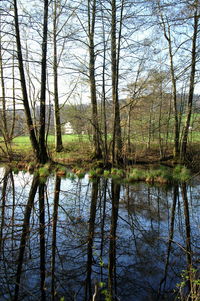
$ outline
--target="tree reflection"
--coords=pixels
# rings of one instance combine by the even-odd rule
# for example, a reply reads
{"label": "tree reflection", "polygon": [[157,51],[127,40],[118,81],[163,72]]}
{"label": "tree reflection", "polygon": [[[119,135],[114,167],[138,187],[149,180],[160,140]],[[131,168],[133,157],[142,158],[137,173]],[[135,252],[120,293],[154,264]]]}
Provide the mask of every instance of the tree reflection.
{"label": "tree reflection", "polygon": [[33,206],[35,197],[39,184],[39,178],[38,176],[34,176],[32,183],[32,185],[30,190],[28,199],[24,215],[23,225],[21,238],[20,242],[19,253],[17,263],[18,261],[16,276],[14,297],[13,300],[16,301],[18,300],[19,294],[20,284],[21,280],[22,268],[24,257],[25,250],[27,238],[29,234],[30,219],[31,213]]}
{"label": "tree reflection", "polygon": [[1,205],[1,218],[0,235],[0,256],[1,256],[3,244],[4,239],[3,234],[3,232],[5,224],[5,211],[6,199],[7,189],[8,179],[11,173],[10,169],[6,169],[5,172],[4,176],[2,180],[3,183],[2,188]]}
{"label": "tree reflection", "polygon": [[92,300],[92,289],[91,276],[92,272],[93,256],[93,247],[94,237],[95,225],[96,211],[98,192],[99,180],[97,180],[92,183],[91,201],[90,210],[89,222],[88,220],[89,227],[88,231],[87,248],[87,272],[86,277],[85,296],[85,301],[88,300]]}
{"label": "tree reflection", "polygon": [[44,196],[45,192],[45,185],[44,183],[40,183],[39,186],[39,222],[40,246],[40,282],[41,296],[41,300],[44,301],[46,300],[45,285],[45,271],[46,273],[45,260],[46,256],[45,255],[45,200]]}
{"label": "tree reflection", "polygon": [[120,191],[120,184],[116,183],[112,181],[111,185],[112,197],[112,212],[111,216],[110,237],[109,258],[109,270],[108,268],[109,274],[109,282],[108,286],[109,290],[109,293],[111,300],[117,300],[117,289],[116,268],[116,245],[117,235],[116,235],[118,216],[119,203]]}
{"label": "tree reflection", "polygon": [[[188,287],[190,292],[191,292],[192,284],[191,285],[192,275],[192,257],[191,238],[191,230],[190,219],[188,202],[187,193],[186,183],[183,183],[181,186],[181,191],[183,200],[184,210],[185,224],[186,242],[186,250],[187,264],[188,280]],[[190,298],[189,300],[191,300]]]}
{"label": "tree reflection", "polygon": [[179,189],[178,185],[174,185],[173,190],[173,200],[171,208],[171,215],[170,222],[169,237],[168,244],[166,257],[166,261],[165,266],[163,279],[160,281],[160,285],[158,295],[158,300],[162,300],[163,296],[162,295],[162,291],[165,292],[166,283],[170,261],[170,255],[173,241],[174,233],[174,227],[176,210],[177,200],[179,196]]}
{"label": "tree reflection", "polygon": [[[6,170],[0,182],[1,200],[0,231],[0,245],[1,249],[0,258],[0,300],[59,300],[63,297],[65,301],[121,300],[126,301],[135,300],[139,301],[150,300],[174,300],[174,292],[175,284],[180,281],[179,276],[181,272],[185,267],[185,254],[187,258],[187,269],[190,276],[193,263],[193,252],[199,255],[197,226],[199,206],[193,211],[185,183],[180,187],[174,186],[167,190],[160,187],[154,187],[139,183],[135,185],[124,185],[109,179],[101,179],[91,182],[86,178],[81,180],[62,179],[57,176],[49,178],[46,183],[42,183],[38,177],[25,174],[13,175],[12,171]],[[200,189],[199,185],[195,191],[192,186],[189,193],[194,196]],[[182,243],[185,239],[185,249]],[[193,279],[189,279],[189,286]],[[195,197],[192,204],[195,206]]]}
{"label": "tree reflection", "polygon": [[51,278],[52,276],[51,283],[51,293],[52,301],[56,300],[55,299],[56,294],[55,285],[55,275],[56,257],[56,248],[57,232],[57,228],[58,212],[59,198],[60,192],[61,178],[56,175],[55,180],[54,198],[53,205],[54,203],[53,207],[52,226],[52,248],[51,267]]}

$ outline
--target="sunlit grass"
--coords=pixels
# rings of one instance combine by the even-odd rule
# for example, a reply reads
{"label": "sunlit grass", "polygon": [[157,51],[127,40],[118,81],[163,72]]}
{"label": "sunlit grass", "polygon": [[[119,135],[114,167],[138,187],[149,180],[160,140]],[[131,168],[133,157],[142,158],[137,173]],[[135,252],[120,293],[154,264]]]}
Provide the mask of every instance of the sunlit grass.
{"label": "sunlit grass", "polygon": [[[88,135],[78,135],[72,134],[74,135],[62,135],[62,138],[63,144],[70,142],[77,142],[84,141],[88,141]],[[13,143],[16,145],[21,145],[23,144],[25,146],[31,146],[31,144],[29,136],[20,136],[13,139]],[[49,135],[48,138],[48,145],[54,145],[55,141],[55,136],[53,135]]]}

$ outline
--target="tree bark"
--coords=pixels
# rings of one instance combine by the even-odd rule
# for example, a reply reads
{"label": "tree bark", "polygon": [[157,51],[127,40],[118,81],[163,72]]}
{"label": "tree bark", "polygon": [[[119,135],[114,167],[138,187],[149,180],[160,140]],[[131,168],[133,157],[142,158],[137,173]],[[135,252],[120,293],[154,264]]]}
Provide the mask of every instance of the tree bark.
{"label": "tree bark", "polygon": [[55,146],[56,152],[60,152],[63,150],[62,135],[61,129],[60,114],[59,102],[58,85],[58,66],[57,47],[57,23],[58,19],[57,14],[57,1],[55,1],[54,4],[54,10],[53,29],[53,46],[54,50],[53,63],[54,83],[54,106],[55,110],[54,112],[55,132]]}
{"label": "tree bark", "polygon": [[112,96],[114,111],[114,115],[113,136],[112,159],[113,164],[115,163],[119,164],[122,160],[122,140],[121,135],[120,114],[119,100],[118,89],[119,65],[120,42],[121,36],[121,24],[120,27],[120,32],[118,42],[118,50],[117,47],[116,26],[116,0],[112,0],[111,4],[112,14],[111,35],[111,48],[112,80]]}
{"label": "tree bark", "polygon": [[[174,121],[175,119],[174,128],[174,157],[177,158],[179,157],[180,151],[179,138],[180,140],[180,130],[178,113],[177,104],[177,88],[175,72],[174,63],[174,57],[172,47],[171,33],[170,26],[167,19],[166,22],[161,12],[161,17],[162,25],[164,33],[164,36],[167,41],[168,45],[168,49],[170,62],[170,70],[172,86],[173,105],[174,109]],[[166,27],[167,25],[167,29]]]}
{"label": "tree bark", "polygon": [[100,145],[100,132],[98,118],[97,101],[96,90],[95,69],[95,51],[94,40],[95,28],[96,6],[96,0],[92,0],[92,6],[90,0],[88,0],[88,26],[89,48],[89,74],[90,86],[90,90],[92,109],[92,117],[93,135],[94,151],[94,155],[93,157],[98,159],[102,158],[102,151]]}
{"label": "tree bark", "polygon": [[22,92],[23,102],[26,118],[30,138],[33,150],[37,159],[37,161],[40,161],[40,150],[38,142],[36,136],[31,115],[30,107],[29,105],[27,89],[25,77],[24,66],[22,52],[21,40],[19,26],[18,9],[17,4],[17,0],[14,0],[14,12],[15,32],[16,36],[17,52],[18,64],[20,76],[21,86]]}
{"label": "tree bark", "polygon": [[191,119],[193,103],[194,90],[195,82],[196,64],[197,52],[197,48],[198,26],[199,15],[198,14],[198,4],[196,4],[194,16],[194,22],[193,29],[194,27],[192,42],[192,51],[191,64],[190,81],[189,92],[187,108],[187,115],[184,129],[183,136],[181,151],[181,159],[184,161],[186,157],[189,130]]}
{"label": "tree bark", "polygon": [[41,83],[40,104],[40,119],[39,140],[40,159],[40,163],[44,164],[49,160],[47,152],[47,149],[45,141],[45,125],[46,119],[45,121],[46,109],[46,87],[47,67],[47,46],[48,26],[48,0],[44,0],[44,9],[43,30],[42,51],[41,72]]}

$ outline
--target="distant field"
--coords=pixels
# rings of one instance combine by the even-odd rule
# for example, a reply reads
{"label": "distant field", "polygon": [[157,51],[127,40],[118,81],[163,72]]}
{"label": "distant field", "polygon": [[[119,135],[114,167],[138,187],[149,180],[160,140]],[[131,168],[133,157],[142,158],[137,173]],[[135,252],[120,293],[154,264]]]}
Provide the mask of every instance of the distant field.
{"label": "distant field", "polygon": [[[88,139],[88,135],[77,135],[73,134],[71,135],[62,135],[63,143],[72,142],[83,140],[87,141]],[[24,146],[26,145],[30,145],[30,140],[29,136],[20,136],[13,139],[13,143],[16,144],[20,145],[24,144]],[[53,135],[49,135],[48,138],[48,144],[54,144],[55,138],[55,136]]]}
{"label": "distant field", "polygon": [[[73,134],[71,135],[64,135],[62,136],[63,142],[63,146],[69,150],[72,151],[73,149],[76,153],[80,151],[80,147],[82,147],[80,142],[87,141],[89,141],[89,136],[87,135],[77,135]],[[32,149],[30,140],[29,136],[21,136],[14,138],[12,141],[12,150],[20,154],[21,153],[27,154],[32,153]],[[49,135],[48,138],[48,143],[49,149],[55,150],[54,149],[55,143],[55,136],[53,135]],[[4,144],[3,140],[4,141],[2,137],[0,137],[0,146],[3,150]],[[0,151],[1,153],[1,148]]]}

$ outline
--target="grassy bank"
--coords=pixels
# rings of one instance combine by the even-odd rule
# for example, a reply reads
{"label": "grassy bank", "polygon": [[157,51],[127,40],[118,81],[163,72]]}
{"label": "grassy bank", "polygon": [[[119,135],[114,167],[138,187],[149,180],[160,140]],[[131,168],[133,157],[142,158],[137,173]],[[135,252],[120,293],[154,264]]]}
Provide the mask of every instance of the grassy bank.
{"label": "grassy bank", "polygon": [[[92,144],[90,140],[88,135],[71,135],[62,135],[64,150],[58,153],[55,152],[54,143],[55,138],[52,134],[48,136],[48,151],[51,159],[55,162],[74,167],[74,166],[78,165],[82,167],[89,167],[93,164],[92,159]],[[145,142],[134,142],[133,140],[131,152],[128,153],[126,147],[124,147],[124,159],[125,165],[142,164],[155,164],[160,162],[161,156],[160,149],[158,143],[151,143],[150,149]],[[21,161],[26,162],[33,162],[34,158],[31,145],[30,140],[28,136],[21,136],[13,139],[11,146],[12,149],[11,160],[17,162]],[[197,138],[194,143],[189,143],[188,148],[188,159],[187,166],[198,171],[200,170],[200,143],[197,142]],[[173,143],[168,143],[163,153],[164,161],[166,158],[169,159],[163,162],[168,165],[173,166]],[[5,148],[4,141],[0,138],[0,162],[4,162],[8,161],[6,153],[4,152]]]}
{"label": "grassy bank", "polygon": [[[53,161],[55,161],[66,164],[70,162],[80,161],[89,159],[91,151],[91,146],[88,135],[62,135],[64,149],[61,153],[56,153],[54,148],[55,142],[55,137],[52,135],[48,135],[48,151],[50,156]],[[34,161],[33,153],[29,136],[20,136],[15,138],[14,138],[11,144],[13,161],[22,161],[27,162]],[[3,139],[0,138],[0,161],[6,161],[5,145],[4,144]]]}

